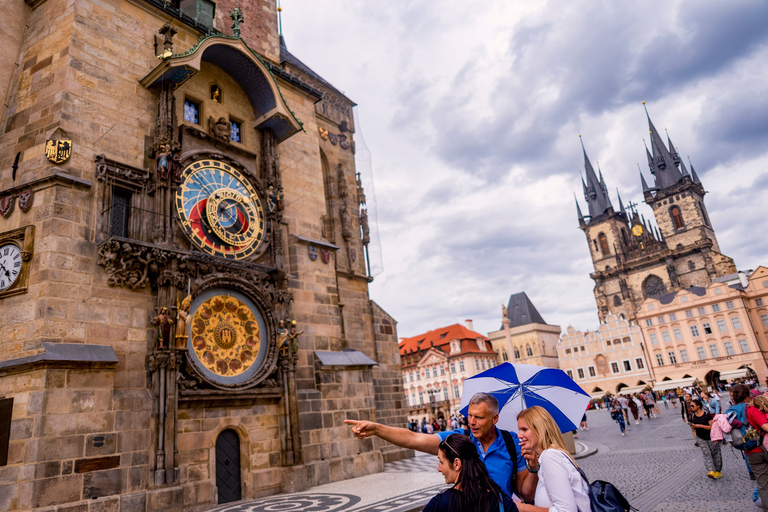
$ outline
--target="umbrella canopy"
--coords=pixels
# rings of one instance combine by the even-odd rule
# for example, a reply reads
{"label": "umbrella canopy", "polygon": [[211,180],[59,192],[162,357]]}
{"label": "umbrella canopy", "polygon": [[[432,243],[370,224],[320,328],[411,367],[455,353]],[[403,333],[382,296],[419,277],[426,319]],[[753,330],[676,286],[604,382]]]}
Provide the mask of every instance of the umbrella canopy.
{"label": "umbrella canopy", "polygon": [[517,415],[524,409],[534,406],[541,406],[551,414],[562,432],[577,430],[578,425],[590,401],[590,397],[563,370],[532,365],[504,363],[465,380],[461,404],[461,413],[467,416],[469,402],[472,396],[480,392],[490,393],[498,400],[500,409],[498,428],[518,432]]}

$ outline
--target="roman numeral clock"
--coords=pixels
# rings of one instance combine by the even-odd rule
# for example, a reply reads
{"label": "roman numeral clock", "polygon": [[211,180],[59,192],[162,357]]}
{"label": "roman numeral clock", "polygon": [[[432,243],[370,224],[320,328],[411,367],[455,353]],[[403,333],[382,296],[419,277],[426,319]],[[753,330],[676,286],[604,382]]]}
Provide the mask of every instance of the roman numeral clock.
{"label": "roman numeral clock", "polygon": [[184,231],[197,247],[206,253],[231,259],[243,259],[253,254],[260,245],[265,233],[265,224],[264,213],[261,201],[253,186],[241,172],[226,163],[213,159],[207,159],[192,163],[183,170],[181,178],[181,185],[177,191],[175,200],[177,212]]}
{"label": "roman numeral clock", "polygon": [[34,225],[22,228],[0,234],[0,298],[27,292],[30,263],[32,256],[34,232]]}

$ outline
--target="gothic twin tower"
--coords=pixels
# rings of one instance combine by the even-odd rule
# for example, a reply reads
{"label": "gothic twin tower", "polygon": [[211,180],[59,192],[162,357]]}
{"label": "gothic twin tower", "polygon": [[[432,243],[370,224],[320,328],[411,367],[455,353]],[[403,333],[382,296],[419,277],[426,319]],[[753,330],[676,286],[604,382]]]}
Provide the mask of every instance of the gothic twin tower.
{"label": "gothic twin tower", "polygon": [[646,298],[659,298],[671,292],[693,286],[708,286],[715,277],[737,272],[733,260],[721,252],[703,200],[706,193],[692,165],[689,172],[668,136],[667,147],[648,116],[652,153],[646,148],[649,169],[654,177],[654,184],[650,187],[640,171],[645,203],[653,209],[655,225],[645,220],[632,203],[626,208],[618,196],[618,211],[611,203],[601,171],[596,174],[584,150],[586,181],[582,178],[584,195],[588,205],[588,216],[583,215],[577,199],[579,225],[586,235],[595,271],[589,275],[595,282],[594,292],[600,320],[610,313],[633,321],[640,305]]}

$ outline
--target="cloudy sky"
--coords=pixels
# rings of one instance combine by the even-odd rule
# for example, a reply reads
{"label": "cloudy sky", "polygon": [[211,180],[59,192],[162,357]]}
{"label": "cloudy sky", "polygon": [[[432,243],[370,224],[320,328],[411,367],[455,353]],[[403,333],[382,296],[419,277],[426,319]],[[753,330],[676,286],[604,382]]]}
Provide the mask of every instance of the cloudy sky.
{"label": "cloudy sky", "polygon": [[644,99],[659,131],[667,128],[682,157],[689,156],[708,193],[705,200],[723,252],[734,258],[740,270],[768,263],[768,224],[765,205],[768,176],[768,6],[763,0],[552,1],[373,1],[283,0],[283,32],[290,51],[358,103],[358,145],[364,140],[372,165],[384,270],[371,285],[371,297],[398,320],[398,335],[409,336],[471,318],[480,333],[496,330],[500,326],[501,305],[513,293],[525,290],[548,323],[585,329],[597,327],[590,259],[584,235],[578,228],[573,192],[586,210],[578,175],[583,165],[579,132],[593,164],[601,167],[615,205],[617,187],[624,201],[642,201],[637,161],[650,182],[643,143],[649,131],[640,98]]}

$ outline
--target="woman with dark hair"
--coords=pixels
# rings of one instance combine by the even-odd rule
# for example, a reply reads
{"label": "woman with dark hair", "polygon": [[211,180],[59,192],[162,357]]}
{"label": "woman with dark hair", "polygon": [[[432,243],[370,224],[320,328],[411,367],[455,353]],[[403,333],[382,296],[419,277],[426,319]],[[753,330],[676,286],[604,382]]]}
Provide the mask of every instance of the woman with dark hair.
{"label": "woman with dark hair", "polygon": [[698,439],[698,446],[702,451],[704,459],[705,467],[708,471],[707,476],[713,479],[717,479],[721,477],[722,463],[721,449],[719,443],[711,441],[710,434],[713,419],[711,414],[703,408],[703,402],[699,399],[692,399],[692,412],[689,423],[693,432]]}
{"label": "woman with dark hair", "polygon": [[[765,414],[756,407],[750,406],[748,403],[750,399],[750,391],[747,386],[740,384],[732,385],[731,394],[732,400],[735,405],[728,409],[727,413],[737,409],[742,418],[746,418],[750,425],[760,432],[768,432],[768,419]],[[768,503],[768,456],[761,446],[746,452],[746,457],[749,468],[755,474],[758,491],[763,505],[763,509],[767,511]]]}
{"label": "woman with dark hair", "polygon": [[447,484],[455,484],[452,488],[447,489],[436,495],[424,508],[422,512],[485,512],[489,511],[514,512],[518,510],[513,500],[502,492],[500,488],[489,476],[484,463],[480,459],[477,449],[469,437],[461,434],[452,434],[439,444],[438,455],[438,469],[443,475]]}

